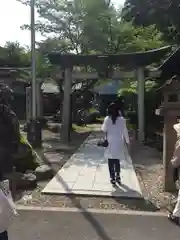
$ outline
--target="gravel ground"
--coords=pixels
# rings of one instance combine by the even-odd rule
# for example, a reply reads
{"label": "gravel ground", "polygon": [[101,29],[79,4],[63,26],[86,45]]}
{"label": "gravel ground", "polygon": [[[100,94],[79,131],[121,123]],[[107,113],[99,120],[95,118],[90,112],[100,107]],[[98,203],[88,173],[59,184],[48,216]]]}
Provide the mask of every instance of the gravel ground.
{"label": "gravel ground", "polygon": [[[175,198],[175,194],[165,193],[163,191],[163,178],[162,180],[163,173],[162,158],[156,150],[146,146],[143,146],[135,142],[132,147],[132,151],[133,161],[140,184],[144,196],[144,200],[138,199],[112,198],[110,197],[103,198],[101,197],[83,197],[51,195],[42,195],[41,192],[47,183],[48,182],[43,182],[39,183],[37,188],[33,191],[24,192],[17,195],[17,203],[25,205],[51,207],[71,207],[86,208],[109,209],[121,209],[125,210],[127,209],[145,211],[167,211],[170,207]],[[87,137],[89,129],[88,130],[80,133],[75,133],[71,144],[68,148],[64,146],[60,146],[57,139],[58,135],[49,136],[48,132],[43,133],[46,140],[46,144],[51,144],[53,140],[53,146],[55,146],[57,141],[62,160],[57,166],[57,164],[51,165],[56,173],[76,150],[85,139]],[[98,128],[96,125],[96,131]]]}
{"label": "gravel ground", "polygon": [[156,149],[141,145],[137,143],[134,143],[132,150],[133,161],[139,181],[144,197],[150,201],[155,208],[161,210],[159,211],[164,211],[171,210],[175,201],[176,197],[176,193],[170,193],[164,192],[163,187],[163,169],[162,154],[157,151]]}

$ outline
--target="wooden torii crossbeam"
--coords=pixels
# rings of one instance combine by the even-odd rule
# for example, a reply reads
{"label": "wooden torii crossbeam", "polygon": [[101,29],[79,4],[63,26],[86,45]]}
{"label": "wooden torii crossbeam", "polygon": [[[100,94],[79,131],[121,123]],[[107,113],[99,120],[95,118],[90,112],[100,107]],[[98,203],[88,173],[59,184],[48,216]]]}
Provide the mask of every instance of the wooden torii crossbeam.
{"label": "wooden torii crossbeam", "polygon": [[[91,80],[95,79],[95,80],[99,78],[99,73],[97,72],[78,72],[73,71],[72,74],[72,79],[77,80],[83,80],[81,81]],[[112,73],[108,74],[107,78],[109,78],[113,80],[117,80],[127,78],[135,78],[137,75],[136,71],[126,71],[128,72],[122,71],[115,71]],[[161,71],[159,70],[153,69],[155,70],[150,70],[145,72],[145,77],[159,77],[161,75]],[[57,79],[62,80],[60,79],[64,79],[64,72],[60,72],[55,75]]]}

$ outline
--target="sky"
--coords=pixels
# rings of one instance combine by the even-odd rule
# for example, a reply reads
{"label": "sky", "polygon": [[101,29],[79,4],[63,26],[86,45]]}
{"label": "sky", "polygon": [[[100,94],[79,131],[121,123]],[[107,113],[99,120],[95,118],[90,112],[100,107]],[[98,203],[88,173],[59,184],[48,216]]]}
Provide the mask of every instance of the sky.
{"label": "sky", "polygon": [[[16,41],[20,42],[21,45],[25,45],[29,46],[30,44],[30,31],[21,30],[20,27],[24,24],[29,24],[30,22],[30,9],[26,6],[23,5],[15,0],[0,0],[0,33],[1,31],[0,38],[0,46],[2,46],[8,41]],[[124,0],[112,0],[112,2],[116,5],[122,5],[124,2]],[[38,33],[36,33],[36,40],[38,41],[42,40],[42,36]],[[36,18],[37,20],[37,15]]]}

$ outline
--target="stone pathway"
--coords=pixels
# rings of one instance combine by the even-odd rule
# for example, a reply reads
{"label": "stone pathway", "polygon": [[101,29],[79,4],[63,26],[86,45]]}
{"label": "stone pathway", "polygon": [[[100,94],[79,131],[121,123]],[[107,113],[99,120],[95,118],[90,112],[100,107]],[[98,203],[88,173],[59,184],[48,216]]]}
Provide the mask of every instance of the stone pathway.
{"label": "stone pathway", "polygon": [[104,149],[97,147],[97,143],[101,136],[96,136],[92,134],[86,140],[79,149],[59,171],[55,177],[49,182],[42,192],[42,193],[47,194],[71,194],[80,195],[103,196],[112,196],[121,197],[138,198],[142,198],[142,194],[137,177],[132,164],[132,161],[125,147],[124,150],[124,159],[121,160],[121,171],[122,185],[114,187],[110,184],[109,179],[109,175],[107,163],[107,160],[104,159]]}

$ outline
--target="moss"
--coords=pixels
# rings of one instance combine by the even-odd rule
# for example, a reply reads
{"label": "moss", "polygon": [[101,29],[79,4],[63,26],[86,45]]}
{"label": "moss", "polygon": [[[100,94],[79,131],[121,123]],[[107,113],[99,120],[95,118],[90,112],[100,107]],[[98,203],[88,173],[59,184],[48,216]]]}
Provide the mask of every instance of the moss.
{"label": "moss", "polygon": [[25,137],[26,136],[21,135],[21,138],[19,146],[18,151],[14,156],[14,164],[16,168],[16,171],[25,173],[28,170],[35,170],[38,165],[38,164],[36,160],[36,156],[32,147],[29,143]]}

